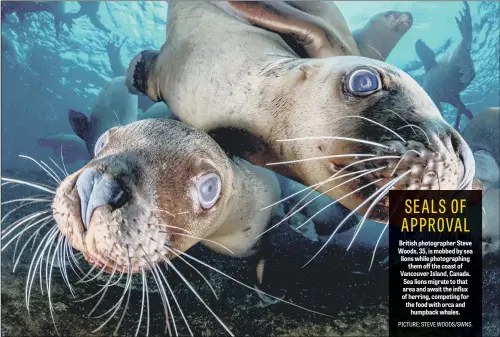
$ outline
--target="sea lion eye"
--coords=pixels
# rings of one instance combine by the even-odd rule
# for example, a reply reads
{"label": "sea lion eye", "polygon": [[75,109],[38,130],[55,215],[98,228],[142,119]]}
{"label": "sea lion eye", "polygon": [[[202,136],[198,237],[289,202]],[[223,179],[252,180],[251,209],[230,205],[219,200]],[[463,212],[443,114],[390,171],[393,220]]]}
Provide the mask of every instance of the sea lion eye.
{"label": "sea lion eye", "polygon": [[374,71],[370,69],[359,69],[350,74],[348,80],[348,89],[353,95],[362,96],[366,96],[371,94],[380,89],[380,83],[378,74]]}
{"label": "sea lion eye", "polygon": [[104,148],[108,141],[109,131],[107,131],[101,135],[98,139],[94,147],[94,156],[97,156],[100,151]]}
{"label": "sea lion eye", "polygon": [[207,209],[212,207],[218,199],[220,194],[221,188],[221,181],[220,176],[214,173],[210,173],[205,175],[200,178],[197,184],[197,190],[200,203],[203,208]]}

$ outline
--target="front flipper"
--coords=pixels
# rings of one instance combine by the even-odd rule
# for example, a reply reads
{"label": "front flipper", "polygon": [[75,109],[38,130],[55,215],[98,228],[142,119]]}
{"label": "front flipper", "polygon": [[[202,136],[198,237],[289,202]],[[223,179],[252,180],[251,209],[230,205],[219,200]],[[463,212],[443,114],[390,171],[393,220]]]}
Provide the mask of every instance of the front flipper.
{"label": "front flipper", "polygon": [[[303,11],[282,1],[267,1],[263,2],[255,1],[228,1],[227,4],[251,24],[276,33],[282,35],[292,49],[294,49],[301,57],[318,58],[345,55],[359,55],[359,51],[350,33],[346,35],[342,33],[342,29],[336,29],[344,26],[342,22],[335,23],[337,27],[331,27],[321,18]],[[297,50],[293,44],[288,41],[290,39],[303,50]],[[215,2],[216,5],[223,6]]]}
{"label": "front flipper", "polygon": [[459,12],[460,16],[460,20],[458,17],[455,17],[456,21],[462,37],[465,42],[466,40],[466,44],[465,47],[470,50],[472,41],[472,21],[471,16],[470,9],[469,5],[467,1],[463,1],[464,5],[463,13]]}
{"label": "front flipper", "polygon": [[87,116],[81,112],[70,109],[68,113],[68,118],[72,129],[75,133],[79,137],[86,142],[87,142],[91,133],[91,125],[89,120]]}

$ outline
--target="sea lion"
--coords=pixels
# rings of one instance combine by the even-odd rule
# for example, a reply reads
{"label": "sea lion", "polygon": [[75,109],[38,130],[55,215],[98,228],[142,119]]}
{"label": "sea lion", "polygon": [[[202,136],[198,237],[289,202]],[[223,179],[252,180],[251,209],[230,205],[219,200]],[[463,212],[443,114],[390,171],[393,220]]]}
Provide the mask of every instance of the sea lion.
{"label": "sea lion", "polygon": [[160,102],[152,105],[147,111],[143,112],[139,112],[137,115],[137,120],[161,118],[176,119],[175,115],[173,114],[171,110],[167,105],[162,102]]}
{"label": "sea lion", "polygon": [[66,16],[68,20],[73,20],[79,18],[83,16],[87,16],[92,24],[97,28],[107,33],[112,32],[99,20],[98,16],[98,12],[100,8],[101,1],[78,1],[80,8],[78,12],[74,13],[67,13]]}
{"label": "sea lion", "polygon": [[63,157],[65,163],[71,164],[79,160],[89,160],[89,154],[87,150],[85,142],[81,138],[76,135],[72,134],[60,133],[49,135],[49,136],[38,138],[37,142],[39,145],[51,148],[54,152],[56,154]]}
{"label": "sea lion", "polygon": [[465,106],[460,97],[460,92],[464,91],[475,77],[475,70],[473,61],[471,55],[472,33],[472,20],[468,3],[464,0],[464,14],[460,13],[460,19],[455,18],[462,37],[462,40],[449,58],[437,61],[434,52],[426,44],[422,39],[418,40],[415,45],[415,49],[417,54],[424,66],[425,73],[423,87],[440,110],[441,112],[441,101],[450,104],[457,109],[457,114],[454,126],[459,131],[461,114],[465,115],[469,120],[473,118],[472,112]]}
{"label": "sea lion", "polygon": [[117,263],[117,270],[127,272],[127,245],[131,259],[131,273],[150,269],[144,254],[154,263],[162,261],[162,257],[175,258],[175,250],[184,251],[199,242],[218,252],[244,258],[252,254],[258,242],[256,238],[267,226],[273,209],[259,210],[279,199],[279,187],[275,174],[237,158],[230,160],[216,142],[207,135],[181,122],[165,119],[149,119],[110,129],[101,136],[93,159],[84,167],[64,180],[58,188],[53,202],[54,216],[59,229],[66,237],[74,248],[82,252],[89,262],[103,264],[110,269]]}
{"label": "sea lion", "polygon": [[[281,34],[288,32],[292,34],[308,29],[315,18],[303,12],[295,22],[291,16],[285,17],[287,25],[280,26],[280,17],[268,8],[288,6],[285,2],[169,2],[167,24],[167,40],[159,52],[150,50],[141,52],[131,61],[127,73],[127,83],[131,93],[148,95],[151,100],[165,102],[180,120],[212,135],[226,151],[244,158],[256,165],[269,167],[276,172],[337,199],[346,207],[380,222],[388,219],[387,197],[382,194],[392,187],[399,189],[462,189],[471,187],[475,168],[471,151],[459,133],[446,122],[428,95],[409,75],[386,63],[372,59],[350,55],[347,51],[349,44],[342,44],[343,39],[327,39],[328,34],[318,28],[307,37],[298,35],[297,44],[312,55],[336,54],[341,55],[317,59],[300,59],[295,49],[271,29],[277,25]],[[381,171],[335,188],[330,178],[346,173],[378,166]],[[259,17],[259,28],[244,20]],[[380,193],[380,200],[373,194],[376,190]]]}
{"label": "sea lion", "polygon": [[99,136],[112,127],[119,125],[125,125],[135,121],[137,117],[137,96],[129,94],[125,84],[126,78],[122,76],[113,79],[106,84],[98,95],[95,103],[91,110],[90,118],[81,112],[70,110],[68,116],[70,124],[73,130],[86,144],[89,154],[93,156],[95,144]]}
{"label": "sea lion", "polygon": [[3,1],[1,4],[1,17],[3,22],[7,13],[16,13],[20,21],[23,21],[26,13],[30,13],[47,12],[52,14],[54,18],[54,25],[56,37],[58,40],[63,24],[65,24],[70,30],[72,26],[72,20],[66,15],[65,8],[65,3],[60,1]]}
{"label": "sea lion", "polygon": [[500,152],[499,148],[500,140],[500,108],[496,107],[492,107],[484,110],[480,113],[476,115],[463,132],[463,136],[469,145],[473,153],[476,164],[476,177],[481,180],[485,188],[500,188]]}
{"label": "sea lion", "polygon": [[399,41],[408,31],[412,27],[413,21],[413,17],[410,12],[390,11],[385,11],[377,14],[370,19],[367,24],[360,29],[353,32],[353,36],[359,48],[361,56],[372,58],[378,60],[385,61],[395,46]]}

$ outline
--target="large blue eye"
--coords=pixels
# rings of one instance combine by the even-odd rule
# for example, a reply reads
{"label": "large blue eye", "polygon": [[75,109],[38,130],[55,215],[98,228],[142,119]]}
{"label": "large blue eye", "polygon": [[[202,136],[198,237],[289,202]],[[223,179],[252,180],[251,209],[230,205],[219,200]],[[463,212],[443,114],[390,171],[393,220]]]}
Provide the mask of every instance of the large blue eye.
{"label": "large blue eye", "polygon": [[101,135],[98,139],[94,147],[94,156],[97,156],[100,151],[104,148],[108,141],[108,139],[109,131],[107,131]]}
{"label": "large blue eye", "polygon": [[360,69],[353,72],[350,76],[348,80],[348,89],[352,94],[360,96],[364,96],[369,95],[376,91],[380,89],[380,83],[378,74],[374,71],[369,69]]}

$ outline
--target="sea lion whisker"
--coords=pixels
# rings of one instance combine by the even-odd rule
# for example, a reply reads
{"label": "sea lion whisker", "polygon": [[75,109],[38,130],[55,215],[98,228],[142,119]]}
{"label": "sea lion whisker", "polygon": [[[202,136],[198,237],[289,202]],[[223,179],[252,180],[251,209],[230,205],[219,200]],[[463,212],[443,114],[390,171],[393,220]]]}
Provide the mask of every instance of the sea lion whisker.
{"label": "sea lion whisker", "polygon": [[[24,202],[22,201],[29,202],[38,203],[47,202],[51,202],[53,201],[49,199],[35,198],[21,198],[19,199],[15,199],[7,201],[2,202],[1,204],[2,206],[5,205],[17,202]],[[22,204],[20,207],[26,204]],[[2,217],[2,223],[3,221],[4,217],[3,219]]]}
{"label": "sea lion whisker", "polygon": [[1,180],[9,182],[14,183],[21,185],[24,185],[39,189],[40,190],[47,192],[51,194],[55,194],[55,190],[52,190],[43,186],[39,184],[31,183],[26,181],[15,179],[8,178],[2,177]]}
{"label": "sea lion whisker", "polygon": [[143,280],[145,287],[146,300],[147,316],[146,332],[146,336],[149,336],[150,317],[150,308],[149,295],[149,291],[146,277],[144,274],[144,280]]}
{"label": "sea lion whisker", "polygon": [[[54,227],[48,231],[42,239],[36,250],[34,254],[28,270],[27,282],[25,289],[25,296],[26,306],[29,313],[29,305],[31,292],[34,280],[36,276],[36,270],[41,261],[43,257],[44,253],[48,246],[47,244],[51,244],[55,238],[58,233],[57,227]],[[36,253],[41,249],[40,255]]]}
{"label": "sea lion whisker", "polygon": [[52,271],[53,273],[54,262],[59,250],[58,249],[64,236],[63,235],[62,233],[58,233],[58,241],[55,248],[54,252],[52,256],[52,260],[50,264],[50,269],[48,274],[47,285],[47,291],[49,304],[49,308],[52,320],[57,334],[59,335],[59,334],[55,320],[54,310],[51,297]]}
{"label": "sea lion whisker", "polygon": [[50,212],[50,209],[46,209],[48,210],[39,211],[29,214],[25,216],[20,219],[18,219],[4,229],[3,229],[1,233],[2,239],[4,239],[14,230],[25,223],[40,216],[49,212]]}
{"label": "sea lion whisker", "polygon": [[[172,233],[170,234],[183,236],[187,237],[197,239],[197,240],[209,242],[217,245],[226,250],[230,253],[234,255],[235,253],[231,250],[225,246],[215,241],[207,239],[194,236],[181,233]],[[166,232],[160,231],[160,233],[168,233]]]}
{"label": "sea lion whisker", "polygon": [[398,162],[394,169],[393,170],[390,175],[390,177],[392,177],[403,160],[407,153],[412,152],[413,152],[419,155],[420,156],[422,156],[422,154],[415,150],[411,149],[406,151]]}
{"label": "sea lion whisker", "polygon": [[21,249],[17,258],[14,263],[13,269],[13,273],[14,273],[19,262],[22,256],[22,254],[24,251],[24,250],[32,239],[35,239],[35,242],[34,240],[33,245],[36,241],[36,237],[41,230],[42,229],[43,229],[46,224],[50,222],[50,220],[46,222],[45,222],[33,233],[31,235],[25,243]]}
{"label": "sea lion whisker", "polygon": [[[291,208],[287,215],[287,216],[299,205],[311,194],[318,189],[314,188],[308,193]],[[317,196],[304,205],[304,207],[311,203],[314,200],[322,195],[323,195],[331,191],[337,187],[342,185],[337,185],[332,188],[331,188]],[[325,180],[325,183],[327,183],[334,180],[338,178],[342,178],[347,176],[350,174],[345,174],[338,176],[334,175]],[[379,168],[375,169],[372,171],[369,169],[362,170],[358,171],[355,171],[354,174],[359,173],[370,171],[370,172],[369,172],[365,174],[369,174],[372,173],[378,170],[384,169],[387,167],[386,166]],[[354,179],[361,177],[362,175],[355,177]],[[352,180],[353,179],[346,181],[348,182]]]}
{"label": "sea lion whisker", "polygon": [[[97,274],[95,275],[91,278],[87,280],[82,280],[82,279],[77,282],[77,284],[84,283],[88,283],[96,279],[104,273],[105,269],[106,268],[104,264],[103,265]],[[99,262],[101,262],[101,258],[99,256],[98,261]]]}
{"label": "sea lion whisker", "polygon": [[[21,238],[25,231],[22,231],[20,235],[17,238],[16,243],[14,248],[13,257],[13,261],[15,261],[15,258],[17,251],[18,246]],[[42,221],[42,223],[40,226],[40,228],[42,228],[48,223],[54,219],[49,218],[44,221]],[[34,220],[33,218],[28,224],[31,225]],[[34,232],[30,238],[34,235],[36,235],[36,231]],[[20,253],[21,256],[22,252],[22,250]]]}
{"label": "sea lion whisker", "polygon": [[309,137],[305,137],[286,139],[280,139],[275,141],[280,142],[298,141],[303,140],[320,140],[327,139],[338,140],[342,140],[356,142],[375,146],[387,149],[391,148],[390,147],[376,142],[370,141],[354,138],[345,137],[327,136],[313,136]]}
{"label": "sea lion whisker", "polygon": [[[275,228],[282,223],[303,209],[308,205],[318,198],[332,190],[348,183],[361,177],[376,171],[384,169],[382,168],[377,168],[366,172],[362,173],[341,183],[318,195],[313,198],[292,213],[290,215],[290,213],[277,223],[261,233],[256,237],[258,238],[268,232]],[[300,226],[296,228],[299,228],[303,225]]]}
{"label": "sea lion whisker", "polygon": [[408,125],[406,126],[410,126],[410,127],[416,136],[416,134],[417,134],[415,130],[414,131],[413,126],[411,126],[409,122],[399,114],[393,110],[389,108],[387,108],[385,109],[391,112],[401,119],[402,120]]}
{"label": "sea lion whisker", "polygon": [[403,126],[398,128],[397,130],[408,127],[413,127],[417,128],[422,131],[425,136],[427,140],[428,145],[432,144],[431,143],[429,138],[427,134],[424,129],[414,124],[409,124],[405,126]]}
{"label": "sea lion whisker", "polygon": [[70,291],[71,295],[75,298],[75,293],[71,284],[68,277],[67,270],[67,262],[70,262],[67,255],[66,254],[66,248],[65,250],[67,239],[66,239],[63,234],[63,241],[62,245],[60,245],[58,253],[58,261],[60,268],[61,275],[63,278],[63,280],[67,286]]}
{"label": "sea lion whisker", "polygon": [[[120,307],[124,299],[127,292],[130,288],[132,282],[131,269],[131,263],[130,254],[128,246],[127,245],[128,259],[128,264],[127,268],[128,270],[126,283],[121,297],[113,307],[104,313],[100,315],[95,317],[95,318],[99,318],[104,316],[110,312],[113,311],[106,321],[103,323],[97,328],[92,331],[93,334],[101,329],[113,318]],[[115,331],[114,335],[116,335],[116,332],[120,325],[122,320],[120,318],[120,321]]]}
{"label": "sea lion whisker", "polygon": [[[351,211],[351,213],[344,218],[327,240],[314,256],[306,263],[303,267],[307,266],[310,262],[312,262],[317,255],[326,247],[333,237],[345,222],[348,219],[359,209],[362,207],[373,198],[376,196],[376,192],[369,197],[361,203],[355,209]],[[405,176],[411,172],[411,170],[409,170],[403,174],[399,177],[396,179],[400,179]],[[389,185],[392,181],[381,187],[384,188]],[[379,181],[383,179],[378,180]],[[367,185],[364,186],[367,187]]]}
{"label": "sea lion whisker", "polygon": [[29,156],[23,155],[19,155],[19,157],[30,160],[37,164],[43,171],[57,183],[59,184],[60,183],[60,179],[58,182],[58,178],[57,178],[39,162],[33,158]]}
{"label": "sea lion whisker", "polygon": [[[147,282],[145,277],[145,273],[143,268],[141,268],[142,288],[142,293],[141,308],[139,320],[135,334],[136,337],[138,335],[142,320],[144,310],[145,294],[145,289]],[[148,333],[146,333],[146,336],[148,336]]]}
{"label": "sea lion whisker", "polygon": [[68,175],[69,177],[69,174],[66,168],[63,155],[63,146],[61,143],[60,152],[61,162],[65,173],[67,177]]}
{"label": "sea lion whisker", "polygon": [[[7,244],[3,245],[1,251],[3,252],[12,242],[26,231],[39,223],[43,221],[52,217],[52,215],[50,215],[46,217],[36,221],[36,222],[28,226],[15,235],[9,240]],[[16,226],[16,227],[11,229],[11,231],[5,235],[5,237],[9,234],[10,234],[12,230],[16,229],[17,227],[22,225],[22,223],[21,223]],[[36,216],[39,216],[39,214],[36,214]]]}
{"label": "sea lion whisker", "polygon": [[[382,188],[378,191],[377,191],[372,195],[376,195],[378,194],[377,198],[373,201],[360,222],[359,222],[355,232],[346,250],[347,251],[351,248],[352,244],[355,240],[360,231],[368,216],[368,215],[379,200],[386,196],[390,189],[392,189],[394,185],[398,183],[404,176],[401,176],[391,181],[391,183],[386,187]],[[408,170],[407,173],[412,171]]]}
{"label": "sea lion whisker", "polygon": [[[358,192],[363,189],[383,180],[382,178],[381,178],[366,184],[359,188],[333,201],[322,208],[311,216],[295,229],[298,229],[305,225],[315,217],[323,211],[328,208],[335,204],[341,200],[349,196]],[[336,230],[338,230],[340,225],[338,226],[337,226]]]}
{"label": "sea lion whisker", "polygon": [[77,283],[77,284],[81,283],[85,283],[84,280],[91,275],[91,273],[98,267],[94,264],[93,264],[89,271],[85,274],[84,275]]}
{"label": "sea lion whisker", "polygon": [[299,309],[323,316],[332,317],[333,316],[312,310],[282,299],[250,286],[232,277],[218,269],[196,258],[185,252],[183,252],[173,247],[168,249],[177,255],[182,255],[208,268],[242,286],[250,290],[272,298],[280,302],[290,305]]}
{"label": "sea lion whisker", "polygon": [[[261,211],[274,206],[287,200],[295,196],[296,195],[308,190],[314,187],[323,185],[329,181],[330,181],[329,178],[323,181],[306,187],[276,202],[260,209]],[[365,171],[369,170],[367,169],[363,170],[348,173],[340,176],[339,178],[344,177],[351,175],[352,175]]]}
{"label": "sea lion whisker", "polygon": [[189,234],[193,233],[187,230],[177,226],[169,225],[162,223],[157,225],[161,227],[166,227],[180,230]]}
{"label": "sea lion whisker", "polygon": [[126,303],[120,319],[114,331],[114,335],[116,336],[119,329],[127,311],[130,300],[131,293],[132,287],[131,288],[132,282],[132,278],[131,271],[132,265],[130,256],[130,252],[128,247],[127,245],[128,259],[128,266],[129,270],[128,277],[130,281],[128,285],[128,293]]}
{"label": "sea lion whisker", "polygon": [[57,182],[58,182],[59,185],[62,181],[61,179],[55,171],[47,164],[43,161],[40,161],[40,163],[46,167],[54,176],[55,177]]}
{"label": "sea lion whisker", "polygon": [[370,265],[368,270],[370,271],[373,265],[374,260],[376,251],[378,247],[380,241],[384,233],[387,229],[389,224],[389,222],[388,220],[381,232],[376,242],[376,244],[373,251],[371,260]]}
{"label": "sea lion whisker", "polygon": [[61,168],[61,166],[56,163],[53,159],[49,157],[49,160],[54,164],[56,168],[58,168],[61,173],[62,173],[63,177],[64,178],[68,176],[65,171]]}
{"label": "sea lion whisker", "polygon": [[294,160],[280,162],[266,163],[266,166],[282,165],[286,164],[290,164],[309,161],[319,160],[323,159],[336,158],[358,157],[372,157],[377,156],[374,154],[344,154],[340,155],[331,155],[314,157],[310,158],[306,158]]}
{"label": "sea lion whisker", "polygon": [[206,283],[209,287],[217,300],[219,299],[218,295],[217,295],[215,290],[211,284],[205,276],[193,265],[186,260],[181,256],[176,254],[177,259],[178,258],[198,273]]}
{"label": "sea lion whisker", "polygon": [[113,111],[113,112],[115,116],[117,121],[117,125],[115,126],[121,126],[121,123],[119,119],[117,113],[116,115],[116,111]]}
{"label": "sea lion whisker", "polygon": [[[168,266],[174,270],[177,274],[184,282],[187,286],[205,307],[214,317],[229,334],[234,337],[235,336],[227,326],[215,313],[210,307],[203,299],[189,282],[182,274],[174,265],[170,260],[162,256],[162,257]],[[192,336],[194,335],[192,333],[188,325],[188,328]],[[175,295],[174,298],[175,300]]]}
{"label": "sea lion whisker", "polygon": [[402,140],[406,145],[407,141],[395,131],[390,128],[371,119],[363,116],[343,116],[338,119],[351,118],[357,118],[365,120],[370,122],[374,124],[383,128],[392,133],[397,137]]}
{"label": "sea lion whisker", "polygon": [[65,253],[68,258],[70,268],[71,268],[73,272],[78,278],[80,280],[81,278],[77,271],[76,269],[75,271],[75,267],[83,274],[85,274],[81,269],[78,262],[74,256],[72,249],[68,240],[66,240],[65,248]]}
{"label": "sea lion whisker", "polygon": [[379,56],[380,56],[380,60],[383,61],[385,60],[385,58],[376,48],[365,42],[364,45],[370,48]]}
{"label": "sea lion whisker", "polygon": [[159,275],[159,272],[156,270],[160,268],[155,264],[151,270],[152,270],[153,274],[152,274],[157,286],[164,309],[165,317],[166,317],[164,334],[168,332],[171,337],[172,334],[169,319],[169,313],[171,313],[172,319],[174,325],[175,327],[175,322],[173,319],[173,315],[171,312],[171,310],[165,288],[164,288]]}

